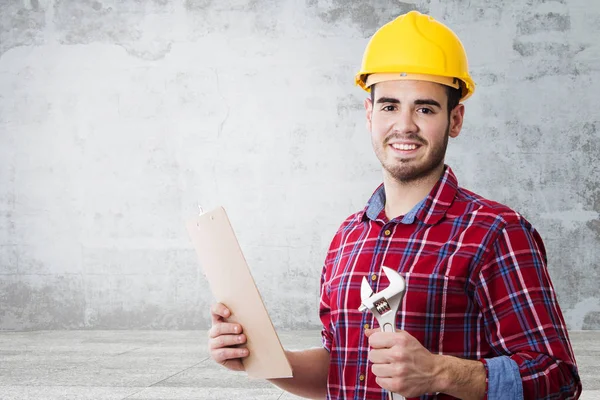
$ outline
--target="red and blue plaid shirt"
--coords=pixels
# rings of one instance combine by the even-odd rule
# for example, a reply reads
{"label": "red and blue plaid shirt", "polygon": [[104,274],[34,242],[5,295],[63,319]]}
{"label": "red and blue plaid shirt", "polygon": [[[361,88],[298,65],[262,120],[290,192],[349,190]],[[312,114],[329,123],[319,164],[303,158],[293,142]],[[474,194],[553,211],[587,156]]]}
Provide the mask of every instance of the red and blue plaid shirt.
{"label": "red and blue plaid shirt", "polygon": [[[407,331],[431,352],[482,361],[490,378],[491,360],[504,356],[514,362],[516,374],[521,376],[523,397],[527,399],[575,398],[582,390],[567,331],[546,266],[545,250],[540,236],[522,216],[505,206],[485,199],[460,187],[450,168],[446,167],[444,175],[420,205],[414,211],[414,217],[409,215],[388,220],[384,212],[385,195],[383,185],[378,188],[364,210],[349,217],[338,230],[329,248],[321,278],[320,318],[323,324],[322,338],[324,347],[331,353],[328,381],[328,399],[386,399],[386,393],[376,384],[368,357],[368,340],[364,334],[364,327],[378,327],[372,314],[359,312],[361,280],[366,276],[375,292],[381,290],[389,284],[380,267],[386,266],[397,270],[406,279],[407,289],[397,317],[397,328]],[[442,394],[429,394],[420,399],[452,398]]]}

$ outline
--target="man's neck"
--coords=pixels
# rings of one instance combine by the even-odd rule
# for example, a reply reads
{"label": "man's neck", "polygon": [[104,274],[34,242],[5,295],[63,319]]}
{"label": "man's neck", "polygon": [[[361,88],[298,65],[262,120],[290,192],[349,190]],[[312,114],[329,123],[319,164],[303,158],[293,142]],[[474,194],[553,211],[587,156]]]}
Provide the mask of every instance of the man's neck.
{"label": "man's neck", "polygon": [[427,176],[415,181],[405,182],[400,182],[392,177],[384,170],[384,184],[386,197],[385,208],[385,213],[388,219],[392,219],[404,215],[414,208],[417,204],[427,196],[444,173],[444,166],[442,165]]}

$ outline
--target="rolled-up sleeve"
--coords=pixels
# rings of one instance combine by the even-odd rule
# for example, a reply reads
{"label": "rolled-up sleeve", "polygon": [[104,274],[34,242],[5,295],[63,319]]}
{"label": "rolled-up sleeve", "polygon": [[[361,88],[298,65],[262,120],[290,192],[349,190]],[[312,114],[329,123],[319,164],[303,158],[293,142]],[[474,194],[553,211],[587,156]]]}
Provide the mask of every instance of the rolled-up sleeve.
{"label": "rolled-up sleeve", "polygon": [[[539,235],[526,220],[519,216],[506,219],[491,242],[486,256],[476,278],[475,298],[480,308],[484,321],[487,340],[497,356],[506,356],[516,364],[521,381],[524,399],[576,399],[581,392],[581,384],[566,327],[547,269],[544,245]],[[488,398],[492,399],[493,379],[492,374],[502,361],[487,360],[488,382]]]}
{"label": "rolled-up sleeve", "polygon": [[511,359],[507,356],[501,356],[482,360],[485,365],[488,377],[487,396],[487,400],[523,400],[523,393],[522,382],[518,365]]}

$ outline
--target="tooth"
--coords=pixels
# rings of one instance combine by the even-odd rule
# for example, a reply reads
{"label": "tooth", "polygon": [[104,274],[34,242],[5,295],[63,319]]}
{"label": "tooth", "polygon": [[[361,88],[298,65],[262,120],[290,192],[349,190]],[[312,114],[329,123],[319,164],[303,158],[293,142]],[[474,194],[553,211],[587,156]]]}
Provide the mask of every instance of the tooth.
{"label": "tooth", "polygon": [[413,150],[417,148],[417,146],[413,144],[394,144],[393,147],[397,149],[404,150]]}

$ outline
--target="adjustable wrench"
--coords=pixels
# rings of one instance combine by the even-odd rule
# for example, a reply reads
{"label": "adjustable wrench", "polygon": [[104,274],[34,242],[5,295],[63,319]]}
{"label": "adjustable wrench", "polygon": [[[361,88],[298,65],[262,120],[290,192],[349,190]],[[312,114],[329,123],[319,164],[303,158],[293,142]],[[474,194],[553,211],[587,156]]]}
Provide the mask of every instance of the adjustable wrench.
{"label": "adjustable wrench", "polygon": [[[361,299],[362,303],[358,310],[361,311],[370,310],[378,321],[382,331],[387,332],[395,332],[396,322],[396,315],[404,295],[406,287],[405,279],[393,269],[383,266],[382,268],[390,283],[388,287],[378,293],[374,293],[366,277],[364,277],[361,286]],[[401,395],[389,392],[388,395],[389,400],[404,400],[405,398]]]}

